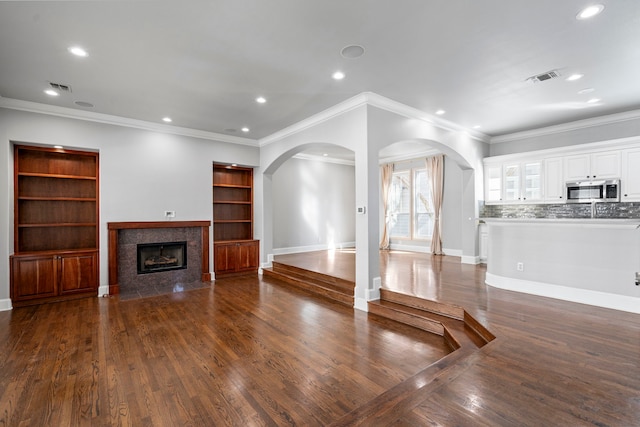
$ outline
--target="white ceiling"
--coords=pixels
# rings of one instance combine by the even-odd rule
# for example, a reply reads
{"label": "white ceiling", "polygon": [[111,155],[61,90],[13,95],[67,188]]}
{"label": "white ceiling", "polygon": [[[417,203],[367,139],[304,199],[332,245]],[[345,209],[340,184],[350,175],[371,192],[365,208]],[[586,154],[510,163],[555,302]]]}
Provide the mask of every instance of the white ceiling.
{"label": "white ceiling", "polygon": [[[0,97],[47,104],[159,123],[164,116],[173,117],[173,126],[256,139],[260,139],[362,92],[372,92],[431,114],[438,109],[446,109],[445,119],[467,128],[481,124],[480,132],[493,136],[640,108],[640,0],[603,0],[604,13],[588,21],[575,20],[577,12],[593,0],[446,0],[291,0],[123,1],[0,1]],[[42,92],[50,82],[69,84],[73,91],[52,99]],[[354,60],[341,57],[341,48],[353,44],[364,46],[366,54]],[[556,69],[563,77],[535,84],[525,81],[528,77]],[[90,52],[87,58],[73,57],[66,48],[78,44]],[[338,69],[347,73],[343,81],[332,81],[331,74]],[[584,73],[583,79],[568,83],[564,78],[573,73]],[[268,102],[260,106],[254,99],[261,94]],[[583,88],[595,88],[592,94],[577,94]],[[93,103],[93,108],[79,107],[77,101]],[[602,100],[590,105],[586,100],[596,97]],[[239,131],[244,125],[252,129],[247,134]]]}

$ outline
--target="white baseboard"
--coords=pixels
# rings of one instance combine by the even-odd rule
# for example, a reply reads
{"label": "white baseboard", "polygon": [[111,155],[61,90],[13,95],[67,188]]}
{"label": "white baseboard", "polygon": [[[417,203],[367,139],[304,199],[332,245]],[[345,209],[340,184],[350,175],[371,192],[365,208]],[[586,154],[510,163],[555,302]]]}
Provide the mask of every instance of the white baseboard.
{"label": "white baseboard", "polygon": [[535,295],[595,306],[640,314],[640,298],[635,297],[590,290],[569,287],[540,282],[509,278],[489,273],[486,273],[485,279],[485,283],[491,286],[502,289],[526,293]]}
{"label": "white baseboard", "polygon": [[366,299],[356,298],[355,299],[354,308],[365,312],[368,312],[368,302]]}
{"label": "white baseboard", "polygon": [[309,252],[327,250],[334,249],[338,249],[355,248],[355,242],[344,242],[337,244],[331,245],[325,244],[302,246],[295,247],[277,248],[273,248],[273,255],[281,255],[288,254]]}
{"label": "white baseboard", "polygon": [[481,260],[479,256],[463,256],[465,255],[461,256],[461,263],[464,264],[470,264],[474,265],[482,263],[481,262]]}
{"label": "white baseboard", "polygon": [[107,285],[100,285],[98,289],[98,295],[99,297],[107,295],[109,295],[109,286]]}
{"label": "white baseboard", "polygon": [[0,299],[0,311],[7,311],[12,310],[12,306],[11,299]]}

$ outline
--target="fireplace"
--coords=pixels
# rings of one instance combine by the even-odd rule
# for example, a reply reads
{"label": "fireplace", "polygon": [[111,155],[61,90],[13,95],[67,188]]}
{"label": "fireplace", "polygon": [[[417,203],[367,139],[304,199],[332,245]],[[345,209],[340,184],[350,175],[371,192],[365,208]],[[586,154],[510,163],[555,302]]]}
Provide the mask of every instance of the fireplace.
{"label": "fireplace", "polygon": [[181,242],[173,242],[153,243],[137,244],[137,274],[145,274],[172,270],[187,269],[187,241]]}
{"label": "fireplace", "polygon": [[[108,223],[109,239],[109,293],[113,295],[122,293],[126,294],[139,289],[157,288],[179,284],[188,288],[212,280],[209,268],[209,233],[210,221],[165,221],[161,222],[116,222]],[[148,263],[153,265],[153,274],[141,274],[137,272],[141,263],[138,259],[138,245],[146,246],[151,244],[164,246],[162,254],[158,253],[144,256],[142,263],[150,256],[162,256],[168,259],[158,259],[154,262]],[[175,269],[175,261],[171,258],[178,258],[175,253],[167,253],[167,245],[186,244],[183,250],[184,268]],[[168,271],[165,267],[171,267]]]}

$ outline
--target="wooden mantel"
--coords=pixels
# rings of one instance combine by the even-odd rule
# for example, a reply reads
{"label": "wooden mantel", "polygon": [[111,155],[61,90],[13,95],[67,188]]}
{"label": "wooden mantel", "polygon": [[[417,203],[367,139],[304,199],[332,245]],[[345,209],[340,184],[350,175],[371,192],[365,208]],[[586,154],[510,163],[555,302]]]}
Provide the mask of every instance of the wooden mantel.
{"label": "wooden mantel", "polygon": [[108,229],[108,265],[109,295],[119,294],[118,271],[118,231],[125,229],[175,228],[201,227],[201,248],[202,252],[201,257],[201,280],[204,282],[211,280],[211,274],[209,268],[209,228],[212,221],[166,221],[152,222],[111,222],[107,223]]}

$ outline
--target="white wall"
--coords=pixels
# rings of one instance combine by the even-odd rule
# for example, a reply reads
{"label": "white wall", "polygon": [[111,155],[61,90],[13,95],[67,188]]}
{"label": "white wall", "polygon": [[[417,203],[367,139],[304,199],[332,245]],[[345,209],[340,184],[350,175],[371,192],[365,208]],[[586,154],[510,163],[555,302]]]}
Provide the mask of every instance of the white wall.
{"label": "white wall", "polygon": [[281,165],[272,176],[273,231],[274,254],[298,251],[338,247],[355,243],[355,171],[354,166],[302,159],[291,158]]}
{"label": "white wall", "polygon": [[586,120],[524,132],[493,138],[490,147],[490,155],[493,156],[518,153],[604,141],[630,137],[640,135],[640,111],[624,113]]}
{"label": "white wall", "polygon": [[0,226],[3,238],[0,250],[0,300],[9,298],[9,280],[8,257],[13,251],[13,230],[12,169],[11,142],[51,145],[59,144],[68,147],[98,151],[100,155],[100,286],[108,286],[107,266],[108,258],[107,223],[123,221],[163,221],[165,210],[176,210],[175,220],[210,220],[212,216],[212,162],[221,162],[257,166],[259,162],[259,150],[256,146],[242,145],[87,121],[0,108],[0,160],[2,167],[0,178]]}

